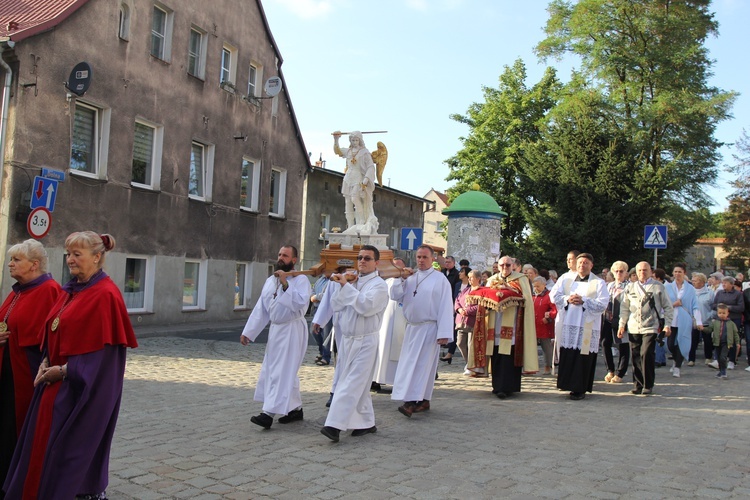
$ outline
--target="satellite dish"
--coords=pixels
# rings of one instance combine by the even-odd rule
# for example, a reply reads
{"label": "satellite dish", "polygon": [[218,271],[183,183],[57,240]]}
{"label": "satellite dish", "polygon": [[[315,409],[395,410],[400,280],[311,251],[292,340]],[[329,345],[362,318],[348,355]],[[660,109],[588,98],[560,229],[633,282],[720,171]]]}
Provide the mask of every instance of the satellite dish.
{"label": "satellite dish", "polygon": [[92,70],[90,65],[86,62],[79,62],[73,69],[66,84],[67,89],[78,96],[83,96],[90,86],[92,75]]}
{"label": "satellite dish", "polygon": [[279,94],[282,89],[282,80],[279,76],[270,77],[265,83],[264,88],[265,93],[270,97],[274,97]]}

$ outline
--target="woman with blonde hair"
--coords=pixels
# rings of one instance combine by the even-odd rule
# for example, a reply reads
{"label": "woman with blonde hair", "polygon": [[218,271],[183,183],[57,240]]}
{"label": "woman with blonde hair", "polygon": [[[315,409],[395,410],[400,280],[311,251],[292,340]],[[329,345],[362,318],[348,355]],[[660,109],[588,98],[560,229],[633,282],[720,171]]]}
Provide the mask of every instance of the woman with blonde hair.
{"label": "woman with blonde hair", "polygon": [[[620,383],[626,374],[630,358],[630,348],[627,334],[618,339],[618,330],[621,302],[624,297],[623,293],[629,282],[627,262],[617,261],[612,264],[610,271],[614,276],[614,280],[607,285],[610,298],[607,308],[603,316],[603,327],[602,331],[603,347],[607,369],[607,374],[604,379],[607,383]],[[615,366],[613,349],[617,348],[619,354],[617,366]]]}
{"label": "woman with blonde hair", "polygon": [[8,267],[11,276],[16,282],[0,308],[0,485],[4,482],[22,425],[31,402],[34,389],[34,377],[41,361],[40,334],[47,314],[61,292],[60,287],[47,272],[48,260],[47,254],[42,244],[35,240],[30,239],[10,247],[7,253],[9,258]]}
{"label": "woman with blonde hair", "polygon": [[7,498],[106,498],[104,491],[108,483],[109,452],[121,401],[127,347],[136,347],[137,343],[120,290],[102,269],[107,252],[115,247],[115,239],[109,235],[86,231],[71,234],[66,240],[67,264],[72,278],[63,288],[63,292],[46,317],[42,338],[43,358],[34,382],[35,392],[4,487]]}

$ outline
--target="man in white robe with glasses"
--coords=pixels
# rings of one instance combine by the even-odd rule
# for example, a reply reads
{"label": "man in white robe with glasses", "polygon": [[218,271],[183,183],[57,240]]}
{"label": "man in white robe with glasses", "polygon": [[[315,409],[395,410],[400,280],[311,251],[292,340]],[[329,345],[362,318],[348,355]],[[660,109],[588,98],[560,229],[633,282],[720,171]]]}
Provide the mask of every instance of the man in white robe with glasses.
{"label": "man in white robe with glasses", "polygon": [[358,265],[358,275],[355,281],[347,282],[347,274],[332,274],[331,279],[331,289],[330,301],[333,312],[334,329],[341,333],[342,347],[346,354],[341,365],[335,368],[340,373],[337,386],[333,396],[328,415],[321,433],[333,441],[338,443],[341,430],[353,429],[351,435],[356,437],[376,432],[374,413],[370,392],[370,387],[378,353],[379,335],[383,314],[388,302],[388,289],[384,280],[377,275],[376,270],[380,255],[376,247],[363,244],[357,257]]}

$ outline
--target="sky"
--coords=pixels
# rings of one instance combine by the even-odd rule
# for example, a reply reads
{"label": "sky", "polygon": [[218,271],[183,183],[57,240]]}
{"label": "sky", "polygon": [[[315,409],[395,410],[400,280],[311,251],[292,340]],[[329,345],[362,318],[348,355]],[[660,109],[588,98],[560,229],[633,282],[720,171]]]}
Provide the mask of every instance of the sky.
{"label": "sky", "polygon": [[[370,151],[382,140],[390,153],[382,180],[393,189],[424,197],[432,188],[443,192],[453,184],[445,179],[450,171],[444,162],[462,148],[461,137],[469,134],[468,127],[449,118],[453,114],[464,115],[472,103],[483,102],[482,87],[497,87],[500,74],[519,57],[527,65],[527,87],[539,81],[547,65],[557,68],[559,77],[566,81],[575,60],[539,62],[532,50],[544,37],[543,28],[548,17],[546,0],[318,0],[262,0],[272,33],[283,58],[282,73],[306,146],[314,162],[322,155],[326,168],[343,172],[344,160],[333,153],[332,131],[384,131],[388,133],[363,136]],[[733,163],[733,146],[745,127],[750,134],[750,66],[748,62],[750,2],[743,0],[714,0],[711,7],[719,24],[719,37],[709,39],[706,44],[715,63],[709,85],[741,93],[732,109],[733,118],[718,125],[715,136],[727,145],[720,150],[723,156],[719,179],[706,193],[716,202],[711,211],[723,211],[727,206],[731,175],[722,167]]]}

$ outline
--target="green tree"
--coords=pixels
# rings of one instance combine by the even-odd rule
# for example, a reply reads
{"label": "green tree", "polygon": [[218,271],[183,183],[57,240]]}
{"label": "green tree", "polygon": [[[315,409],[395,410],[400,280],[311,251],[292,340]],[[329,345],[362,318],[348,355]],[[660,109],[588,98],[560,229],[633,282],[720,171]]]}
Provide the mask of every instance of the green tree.
{"label": "green tree", "polygon": [[712,62],[704,45],[706,37],[717,35],[718,26],[709,10],[710,0],[580,0],[574,4],[563,0],[553,0],[548,7],[550,15],[545,30],[547,37],[535,49],[542,59],[572,54],[580,57],[582,78],[599,88],[610,105],[607,109],[613,122],[626,135],[637,158],[634,174],[647,177],[658,199],[691,208],[706,207],[709,203],[704,187],[716,178],[720,143],[714,137],[715,125],[728,117],[736,93],[722,91],[707,84]]}
{"label": "green tree", "polygon": [[553,69],[548,68],[540,82],[529,89],[526,85],[527,74],[525,64],[519,59],[510,67],[506,66],[499,79],[499,88],[483,87],[485,102],[472,104],[465,115],[453,114],[451,118],[470,127],[469,136],[460,138],[464,147],[446,162],[451,170],[447,179],[458,181],[447,191],[451,200],[460,194],[472,189],[475,183],[485,192],[491,195],[508,215],[503,221],[503,249],[507,249],[508,244],[522,240],[527,226],[521,210],[532,196],[520,175],[519,164],[522,146],[525,141],[535,141],[539,136],[539,127],[547,112],[555,103],[555,95],[561,86]]}
{"label": "green tree", "polygon": [[743,259],[750,257],[750,138],[744,129],[740,138],[736,144],[738,154],[733,155],[735,164],[728,169],[735,177],[733,184],[735,191],[729,196],[729,206],[723,215],[722,226],[726,240],[724,248],[729,252],[732,258]]}

